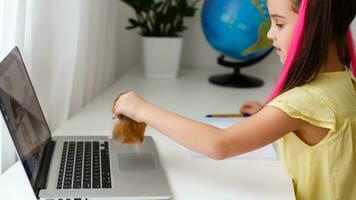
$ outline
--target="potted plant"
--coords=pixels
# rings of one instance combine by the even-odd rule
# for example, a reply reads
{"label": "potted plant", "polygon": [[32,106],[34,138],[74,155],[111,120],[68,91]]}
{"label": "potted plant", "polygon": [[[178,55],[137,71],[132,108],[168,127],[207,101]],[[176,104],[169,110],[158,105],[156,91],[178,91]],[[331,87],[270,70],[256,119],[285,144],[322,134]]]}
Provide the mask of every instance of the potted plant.
{"label": "potted plant", "polygon": [[195,7],[200,0],[196,0],[190,4],[185,0],[120,0],[133,8],[136,14],[136,18],[130,18],[129,21],[130,25],[125,28],[129,30],[139,28],[139,33],[143,39],[143,63],[146,77],[175,77],[177,76],[181,58],[182,42],[182,38],[180,34],[188,28],[184,24],[184,17],[194,17],[197,8]]}

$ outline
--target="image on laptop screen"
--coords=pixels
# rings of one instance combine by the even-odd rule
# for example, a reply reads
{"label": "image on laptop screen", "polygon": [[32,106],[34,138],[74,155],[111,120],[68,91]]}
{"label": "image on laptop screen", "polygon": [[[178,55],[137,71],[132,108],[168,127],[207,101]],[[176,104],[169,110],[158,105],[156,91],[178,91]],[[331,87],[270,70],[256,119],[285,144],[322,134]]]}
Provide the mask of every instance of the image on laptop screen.
{"label": "image on laptop screen", "polygon": [[43,157],[45,145],[50,138],[50,131],[44,117],[26,70],[18,49],[16,47],[0,64],[0,108],[20,158],[25,168],[28,177],[31,183],[32,187],[34,187],[39,170],[40,165]]}

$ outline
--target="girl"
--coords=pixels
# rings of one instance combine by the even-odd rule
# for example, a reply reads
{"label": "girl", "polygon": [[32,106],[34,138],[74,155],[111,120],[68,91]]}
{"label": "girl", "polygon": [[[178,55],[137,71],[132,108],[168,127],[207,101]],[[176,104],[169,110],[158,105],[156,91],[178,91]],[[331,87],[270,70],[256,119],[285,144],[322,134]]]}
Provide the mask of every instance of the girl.
{"label": "girl", "polygon": [[144,122],[179,143],[190,149],[214,159],[219,160],[238,155],[259,148],[275,141],[279,140],[280,155],[293,181],[297,199],[323,200],[328,199],[356,199],[356,82],[350,68],[356,66],[355,54],[351,34],[349,27],[355,16],[356,10],[356,0],[268,0],[268,6],[272,23],[268,36],[273,42],[281,61],[284,65],[280,78],[270,96],[264,105],[254,102],[246,102],[241,108],[241,112],[253,115],[244,121],[226,129],[221,129],[184,118],[168,111],[159,108],[145,101],[132,91],[122,96],[115,104],[116,116],[121,114],[139,122]]}

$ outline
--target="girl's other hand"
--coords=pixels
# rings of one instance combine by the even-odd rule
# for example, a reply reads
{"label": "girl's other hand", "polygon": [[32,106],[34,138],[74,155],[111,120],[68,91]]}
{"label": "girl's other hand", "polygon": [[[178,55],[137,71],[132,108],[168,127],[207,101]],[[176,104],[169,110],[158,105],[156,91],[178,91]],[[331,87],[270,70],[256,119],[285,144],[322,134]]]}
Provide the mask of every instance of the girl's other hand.
{"label": "girl's other hand", "polygon": [[240,113],[252,115],[256,114],[261,108],[262,110],[263,105],[255,101],[247,101],[241,106],[240,111]]}
{"label": "girl's other hand", "polygon": [[115,115],[118,119],[119,115],[123,115],[137,122],[142,122],[140,118],[140,113],[142,112],[143,108],[146,103],[141,97],[134,92],[128,92],[126,93],[121,95],[119,99],[116,101],[115,106]]}

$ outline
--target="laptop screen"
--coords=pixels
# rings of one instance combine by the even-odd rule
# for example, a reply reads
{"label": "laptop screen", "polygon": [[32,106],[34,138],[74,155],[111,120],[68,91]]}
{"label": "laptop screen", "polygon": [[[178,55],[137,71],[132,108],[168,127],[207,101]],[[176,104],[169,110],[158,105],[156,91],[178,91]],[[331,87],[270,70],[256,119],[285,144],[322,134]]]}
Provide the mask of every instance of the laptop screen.
{"label": "laptop screen", "polygon": [[45,145],[50,138],[50,131],[44,117],[31,83],[18,49],[16,47],[0,64],[0,108],[14,143],[19,156],[23,164],[24,168],[33,188],[35,184],[38,175],[41,162],[43,158]]}

